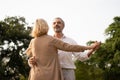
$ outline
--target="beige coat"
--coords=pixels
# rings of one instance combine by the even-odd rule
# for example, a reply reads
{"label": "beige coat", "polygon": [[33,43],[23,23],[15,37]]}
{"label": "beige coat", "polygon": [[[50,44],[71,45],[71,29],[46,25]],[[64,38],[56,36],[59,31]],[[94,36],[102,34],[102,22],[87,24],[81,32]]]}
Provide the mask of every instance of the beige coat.
{"label": "beige coat", "polygon": [[61,69],[58,57],[58,49],[68,51],[73,51],[77,52],[84,51],[85,49],[85,47],[83,46],[73,45],[75,46],[71,45],[70,45],[61,41],[62,40],[59,40],[53,37],[48,35],[44,35],[44,36],[39,37],[31,40],[30,44],[27,50],[26,51],[26,52],[29,57],[32,52],[32,56],[35,56],[36,61],[37,65],[35,65],[31,68],[30,75],[30,80],[63,80],[62,74],[61,73]]}

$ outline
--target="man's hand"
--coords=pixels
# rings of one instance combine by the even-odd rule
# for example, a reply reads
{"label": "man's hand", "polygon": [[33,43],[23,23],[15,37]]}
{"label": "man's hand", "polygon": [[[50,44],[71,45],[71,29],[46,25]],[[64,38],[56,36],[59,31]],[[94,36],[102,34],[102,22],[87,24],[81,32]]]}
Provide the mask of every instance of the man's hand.
{"label": "man's hand", "polygon": [[28,60],[28,64],[30,67],[34,67],[32,66],[37,65],[36,61],[35,56],[34,57],[30,57]]}

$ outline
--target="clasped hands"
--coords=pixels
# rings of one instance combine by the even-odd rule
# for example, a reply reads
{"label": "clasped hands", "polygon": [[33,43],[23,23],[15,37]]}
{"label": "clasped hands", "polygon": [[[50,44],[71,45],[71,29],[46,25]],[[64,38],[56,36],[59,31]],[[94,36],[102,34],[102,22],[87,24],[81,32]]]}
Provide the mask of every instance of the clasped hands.
{"label": "clasped hands", "polygon": [[99,49],[99,48],[101,44],[101,42],[95,41],[90,45],[94,51],[98,49]]}

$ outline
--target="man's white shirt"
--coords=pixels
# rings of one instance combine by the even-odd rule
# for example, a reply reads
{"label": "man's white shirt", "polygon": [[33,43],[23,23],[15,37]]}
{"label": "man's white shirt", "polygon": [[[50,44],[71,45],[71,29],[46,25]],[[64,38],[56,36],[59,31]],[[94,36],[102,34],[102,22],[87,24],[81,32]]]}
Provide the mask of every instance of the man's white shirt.
{"label": "man's white shirt", "polygon": [[[83,52],[68,52],[60,50],[58,50],[59,58],[60,64],[62,68],[72,69],[76,69],[76,67],[74,63],[75,59],[76,60],[84,61],[89,59],[88,55],[87,54],[88,51],[87,50]],[[60,39],[63,41],[70,44],[75,45],[77,44],[74,40],[68,37],[64,36]]]}

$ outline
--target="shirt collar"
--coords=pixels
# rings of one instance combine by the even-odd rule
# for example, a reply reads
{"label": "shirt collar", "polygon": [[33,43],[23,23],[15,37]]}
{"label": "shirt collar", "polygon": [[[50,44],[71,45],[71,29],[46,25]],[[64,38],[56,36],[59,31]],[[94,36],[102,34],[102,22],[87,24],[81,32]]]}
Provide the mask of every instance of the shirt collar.
{"label": "shirt collar", "polygon": [[[63,36],[59,39],[63,39],[66,38],[66,37],[63,33]],[[55,35],[52,36],[55,37]]]}

